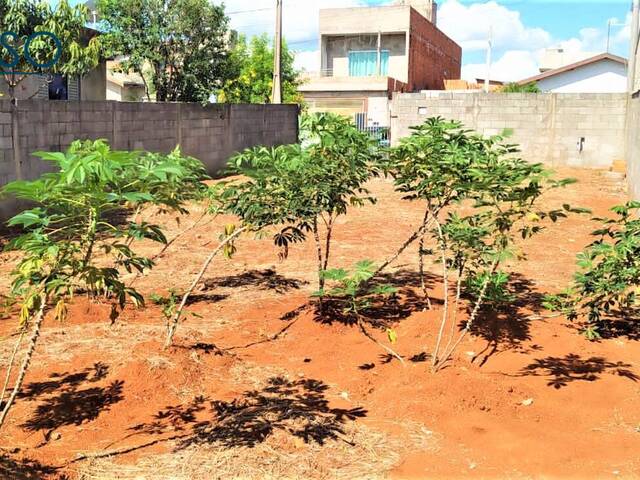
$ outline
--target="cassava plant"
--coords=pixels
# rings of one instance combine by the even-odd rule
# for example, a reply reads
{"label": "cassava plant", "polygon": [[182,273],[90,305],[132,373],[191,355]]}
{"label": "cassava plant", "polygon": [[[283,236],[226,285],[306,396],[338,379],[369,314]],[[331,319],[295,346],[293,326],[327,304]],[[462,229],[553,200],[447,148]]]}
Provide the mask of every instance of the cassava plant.
{"label": "cassava plant", "polygon": [[[246,151],[232,160],[232,172],[249,177],[250,182],[245,184],[239,196],[232,200],[232,210],[244,218],[247,213],[246,200],[250,209],[274,209],[279,219],[269,218],[268,223],[272,225],[281,223],[285,226],[275,235],[274,241],[281,249],[282,256],[286,257],[289,244],[305,240],[307,232],[312,232],[316,246],[318,270],[318,286],[321,290],[325,282],[321,272],[328,268],[333,230],[336,218],[347,213],[349,206],[361,206],[367,202],[374,203],[374,199],[364,185],[376,172],[374,165],[380,153],[376,144],[366,133],[361,132],[346,118],[330,113],[303,115],[301,119],[301,145],[291,145],[270,149],[260,148]],[[257,204],[251,201],[252,196],[267,201]]]}
{"label": "cassava plant", "polygon": [[[176,153],[166,156],[141,152],[113,152],[105,141],[99,140],[94,142],[74,142],[66,153],[39,152],[34,155],[52,163],[55,170],[33,181],[15,181],[4,187],[3,192],[35,205],[12,218],[8,224],[23,231],[7,247],[21,251],[24,255],[13,272],[12,295],[19,300],[20,308],[19,326],[21,333],[7,370],[12,368],[15,355],[25,332],[31,328],[27,349],[13,389],[0,415],[0,427],[4,421],[20,389],[35,350],[45,314],[52,309],[54,317],[61,322],[65,317],[68,303],[75,294],[85,294],[91,298],[102,297],[112,300],[111,320],[114,321],[129,299],[135,305],[143,304],[143,298],[136,290],[125,285],[121,278],[121,270],[141,272],[154,266],[151,260],[135,252],[131,247],[132,239],[146,239],[165,244],[165,236],[158,225],[127,218],[130,211],[142,205],[156,205],[181,211],[187,187],[179,178],[190,179],[192,175],[199,175],[200,168],[182,161]],[[171,195],[165,184],[174,185],[178,191]],[[3,392],[7,389],[9,378],[8,372]]]}
{"label": "cassava plant", "polygon": [[[497,269],[504,260],[517,254],[513,244],[517,237],[527,238],[543,229],[540,222],[545,219],[556,220],[574,209],[567,205],[560,209],[542,211],[536,205],[536,201],[546,190],[571,183],[570,179],[556,181],[541,164],[530,164],[517,157],[518,147],[504,142],[504,136],[485,137],[463,128],[462,124],[437,117],[429,119],[393,149],[384,165],[384,170],[394,178],[396,189],[404,195],[404,199],[424,202],[425,212],[421,223],[399,250],[377,270],[385,268],[411,244],[419,239],[419,267],[423,292],[428,297],[424,281],[424,255],[437,249],[442,271],[444,290],[444,304],[441,322],[432,356],[432,365],[435,370],[446,361],[473,325],[491,288],[501,276]],[[475,285],[470,316],[458,338],[454,341],[455,323],[451,326],[450,340],[441,355],[440,348],[449,318],[449,272],[452,268],[455,272],[456,296],[454,310],[459,304],[463,284]],[[430,240],[435,249],[424,248],[426,240]]]}
{"label": "cassava plant", "polygon": [[349,120],[334,114],[321,113],[303,116],[301,120],[301,143],[271,147],[256,147],[247,149],[230,159],[227,173],[239,177],[223,183],[223,187],[216,192],[214,205],[216,212],[222,211],[239,217],[239,225],[229,225],[219,244],[210,254],[187,290],[169,326],[166,345],[170,345],[188,298],[202,278],[215,256],[220,252],[234,253],[236,240],[244,231],[258,233],[277,225],[274,242],[280,249],[280,258],[286,258],[291,244],[304,241],[311,231],[316,244],[319,291],[324,287],[324,278],[321,273],[328,268],[332,234],[336,218],[346,213],[349,207],[375,201],[363,184],[376,173],[374,166],[379,152],[377,144],[366,134],[359,131]]}
{"label": "cassava plant", "polygon": [[581,320],[584,324],[583,334],[590,340],[599,339],[612,320],[621,320],[625,322],[640,322],[640,201],[630,201],[623,205],[617,205],[611,209],[615,217],[593,218],[602,225],[591,233],[596,239],[578,255],[578,271],[570,288],[560,294],[546,296],[545,307],[563,312],[572,320]]}
{"label": "cassava plant", "polygon": [[247,150],[231,161],[231,172],[244,175],[249,181],[230,189],[230,210],[244,219],[250,218],[252,225],[284,225],[274,236],[274,241],[281,249],[281,256],[286,258],[290,244],[305,240],[310,231],[315,241],[317,256],[318,288],[322,289],[324,282],[321,272],[328,269],[333,231],[337,217],[346,214],[349,207],[376,202],[364,185],[377,171],[374,166],[380,154],[377,144],[364,133],[359,131],[348,119],[329,113],[304,115],[301,120],[301,145],[287,145],[269,149],[265,147]]}
{"label": "cassava plant", "polygon": [[442,237],[448,246],[449,255],[455,259],[452,263],[457,270],[456,308],[459,301],[460,291],[460,279],[464,279],[468,298],[472,299],[470,315],[456,341],[451,337],[441,357],[438,348],[444,326],[448,320],[448,310],[444,310],[440,331],[432,357],[432,364],[436,370],[447,361],[465,336],[472,328],[486,302],[494,304],[513,300],[505,288],[509,275],[498,269],[509,258],[526,259],[521,242],[542,231],[544,219],[554,222],[568,214],[582,211],[565,204],[561,208],[544,211],[537,206],[537,201],[545,191],[572,183],[572,179],[554,180],[551,173],[538,164],[530,164],[512,156],[514,150],[510,147],[508,154],[500,147],[488,151],[488,162],[473,173],[473,177],[480,177],[480,189],[468,191],[474,213],[458,222],[452,214],[443,228]]}
{"label": "cassava plant", "polygon": [[391,264],[407,247],[419,240],[418,256],[421,284],[426,299],[429,304],[424,278],[424,254],[431,252],[425,248],[424,236],[443,210],[451,204],[468,198],[469,191],[473,188],[472,170],[484,154],[487,142],[480,136],[463,128],[461,123],[454,121],[447,121],[439,117],[426,119],[424,124],[412,128],[412,134],[408,137],[401,139],[399,145],[391,149],[389,156],[383,163],[383,171],[393,177],[396,190],[403,194],[403,199],[422,202],[424,206],[424,215],[417,228],[392,256],[377,269],[381,271]]}
{"label": "cassava plant", "polygon": [[[366,328],[363,317],[364,311],[376,306],[377,303],[386,301],[386,299],[397,292],[396,287],[386,284],[371,285],[367,282],[372,279],[375,271],[375,264],[369,260],[363,260],[356,263],[352,271],[341,269],[333,269],[321,271],[322,278],[330,281],[334,284],[328,289],[320,289],[312,295],[319,297],[326,297],[342,305],[342,314],[353,318],[364,335],[403,363],[402,357],[389,347],[381,343],[372,336]],[[391,328],[386,329],[389,341],[394,344],[397,339],[397,333]]]}

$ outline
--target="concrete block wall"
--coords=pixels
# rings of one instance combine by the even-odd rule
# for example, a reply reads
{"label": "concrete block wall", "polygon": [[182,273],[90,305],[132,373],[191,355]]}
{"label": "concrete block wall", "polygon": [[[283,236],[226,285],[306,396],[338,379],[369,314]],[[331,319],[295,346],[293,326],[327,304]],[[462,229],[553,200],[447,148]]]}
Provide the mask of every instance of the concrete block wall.
{"label": "concrete block wall", "polygon": [[[258,145],[273,145],[296,142],[298,138],[298,105],[239,105],[217,104],[202,106],[198,104],[91,101],[73,102],[29,100],[19,102],[16,113],[19,147],[20,168],[24,179],[32,179],[49,170],[49,164],[30,154],[36,151],[64,151],[74,139],[107,139],[114,149],[167,152],[180,145],[184,153],[200,159],[207,167],[210,174],[214,175],[224,168],[227,160],[232,154],[245,148]],[[11,107],[8,101],[0,101],[0,186],[17,179],[17,167],[13,149],[13,133]],[[0,202],[0,217],[5,218],[15,212],[15,202],[5,199]]]}
{"label": "concrete block wall", "polygon": [[627,121],[627,170],[629,190],[630,197],[640,201],[640,92],[634,97],[629,99]]}
{"label": "concrete block wall", "polygon": [[[499,134],[507,128],[513,132],[508,142],[520,144],[523,158],[532,162],[592,168],[608,168],[617,160],[625,160],[625,123],[627,94],[524,94],[423,92],[418,93],[394,95],[391,110],[391,138],[394,143],[410,133],[409,127],[423,123],[426,118],[436,116],[462,121],[466,127],[487,135]],[[579,147],[580,138],[584,139],[581,151]]]}

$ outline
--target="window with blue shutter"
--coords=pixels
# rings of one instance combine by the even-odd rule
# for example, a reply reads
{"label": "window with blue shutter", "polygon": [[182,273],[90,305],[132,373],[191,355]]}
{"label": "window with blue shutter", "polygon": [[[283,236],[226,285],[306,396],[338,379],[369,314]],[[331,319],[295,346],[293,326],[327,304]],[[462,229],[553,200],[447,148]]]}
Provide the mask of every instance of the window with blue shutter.
{"label": "window with blue shutter", "polygon": [[[349,76],[357,77],[377,75],[377,50],[370,50],[368,51],[350,51],[348,55],[349,67]],[[389,55],[389,51],[384,49],[381,53],[380,75],[388,75]]]}

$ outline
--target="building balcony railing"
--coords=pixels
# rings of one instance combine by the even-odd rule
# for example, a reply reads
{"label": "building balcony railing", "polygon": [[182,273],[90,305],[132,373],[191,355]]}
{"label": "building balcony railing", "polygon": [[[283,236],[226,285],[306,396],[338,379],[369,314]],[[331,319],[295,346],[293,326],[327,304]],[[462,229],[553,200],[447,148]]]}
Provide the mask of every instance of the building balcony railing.
{"label": "building balcony railing", "polygon": [[400,91],[404,91],[406,84],[386,75],[376,76],[360,76],[362,77],[339,75],[328,75],[328,71],[314,72],[316,75],[306,73],[301,76],[302,83],[298,88],[300,92],[319,91]]}

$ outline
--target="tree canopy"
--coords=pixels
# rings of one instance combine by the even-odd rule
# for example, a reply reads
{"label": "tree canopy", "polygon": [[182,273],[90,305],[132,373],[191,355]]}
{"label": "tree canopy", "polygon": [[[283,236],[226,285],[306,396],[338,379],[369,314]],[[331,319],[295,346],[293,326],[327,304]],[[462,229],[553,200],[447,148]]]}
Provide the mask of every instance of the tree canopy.
{"label": "tree canopy", "polygon": [[230,76],[229,45],[230,33],[223,5],[214,5],[206,0],[98,0],[98,9],[105,28],[104,41],[111,54],[124,56],[121,65],[124,71],[132,70],[143,76],[145,65],[150,65],[152,86],[158,101],[205,102],[223,83]]}
{"label": "tree canopy", "polygon": [[[271,103],[273,78],[274,51],[269,38],[264,34],[260,36],[254,36],[248,43],[245,36],[240,36],[231,53],[231,62],[237,74],[233,77],[228,79],[218,93],[218,101],[232,103]],[[281,67],[283,98],[283,103],[301,103],[301,97],[297,89],[299,85],[298,74],[294,67],[294,57],[283,39],[282,48],[282,60]]]}
{"label": "tree canopy", "polygon": [[506,93],[540,93],[541,91],[536,82],[534,82],[522,85],[516,82],[512,82],[504,85],[499,89],[499,92]]}

